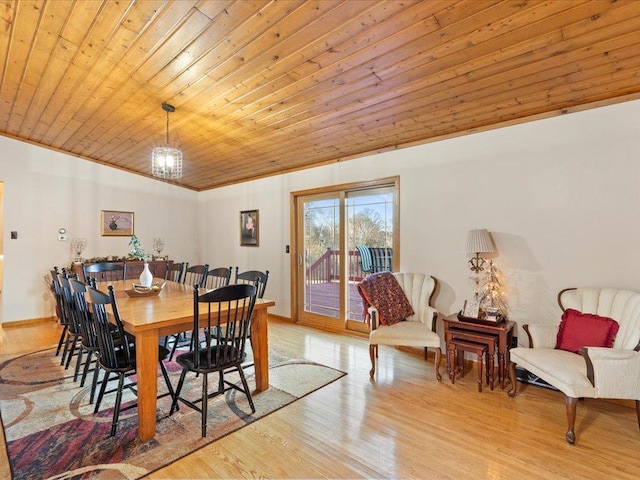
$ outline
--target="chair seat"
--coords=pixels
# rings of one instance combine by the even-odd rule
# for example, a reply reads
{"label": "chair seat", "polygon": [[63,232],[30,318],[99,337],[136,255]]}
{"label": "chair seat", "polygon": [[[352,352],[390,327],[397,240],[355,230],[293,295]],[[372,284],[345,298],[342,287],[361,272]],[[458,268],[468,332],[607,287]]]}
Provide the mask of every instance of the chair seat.
{"label": "chair seat", "polygon": [[[240,364],[246,360],[246,354],[243,350],[239,361],[234,349],[224,344],[224,346],[213,346],[209,348],[202,348],[198,351],[199,363],[197,367],[194,361],[194,351],[190,351],[176,356],[176,362],[184,368],[194,372],[203,373],[213,372],[223,370]],[[233,361],[225,362],[216,362],[216,355],[219,355],[221,359],[228,358],[233,358]]]}
{"label": "chair seat", "polygon": [[[123,371],[121,372],[126,372],[131,370],[135,370],[136,366],[136,353],[135,346],[130,344],[129,350],[131,362],[129,364],[127,361],[123,350],[116,350],[116,359],[117,365],[112,365],[107,368],[101,364],[102,367],[114,372]],[[159,349],[158,360],[162,361],[169,357],[170,353],[170,350],[163,346],[159,345]]]}
{"label": "chair seat", "polygon": [[402,321],[392,325],[382,325],[370,332],[369,341],[371,345],[390,345],[440,348],[440,337],[427,326],[423,323],[418,321]]}
{"label": "chair seat", "polygon": [[587,377],[587,368],[585,360],[582,356],[565,350],[545,348],[521,348],[510,349],[511,361],[549,383],[570,397],[579,398],[583,397],[590,398],[595,397],[595,389]]}

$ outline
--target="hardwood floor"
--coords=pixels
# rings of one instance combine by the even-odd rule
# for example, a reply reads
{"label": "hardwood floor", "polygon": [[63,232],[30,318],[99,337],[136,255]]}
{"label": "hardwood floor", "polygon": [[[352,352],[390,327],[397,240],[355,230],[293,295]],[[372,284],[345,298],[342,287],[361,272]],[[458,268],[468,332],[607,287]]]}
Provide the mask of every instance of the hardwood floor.
{"label": "hardwood floor", "polygon": [[[532,386],[523,386],[515,400],[502,390],[477,392],[475,370],[469,372],[453,386],[446,378],[442,364],[443,382],[435,381],[431,361],[424,362],[421,350],[402,350],[381,346],[377,375],[373,382],[368,375],[370,365],[366,340],[328,333],[279,321],[270,321],[270,347],[296,357],[309,359],[348,372],[342,379],[148,476],[153,479],[174,478],[307,478],[536,479],[636,479],[640,470],[640,433],[634,409],[608,402],[588,399],[577,407],[577,443],[572,447],[563,440],[566,426],[564,396],[560,393]],[[48,323],[32,327],[0,328],[0,347],[4,353],[34,350],[56,343],[59,332]],[[6,463],[0,461],[0,472]]]}

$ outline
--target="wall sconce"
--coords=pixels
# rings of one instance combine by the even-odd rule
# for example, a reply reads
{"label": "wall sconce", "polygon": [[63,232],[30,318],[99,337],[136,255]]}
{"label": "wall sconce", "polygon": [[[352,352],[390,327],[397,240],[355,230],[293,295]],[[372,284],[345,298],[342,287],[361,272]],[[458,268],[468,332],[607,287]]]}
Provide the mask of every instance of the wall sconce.
{"label": "wall sconce", "polygon": [[482,253],[492,253],[496,251],[491,237],[489,233],[486,229],[476,229],[468,231],[466,250],[467,254],[476,255],[469,260],[470,270],[477,273],[485,269],[484,268],[485,260],[479,256]]}

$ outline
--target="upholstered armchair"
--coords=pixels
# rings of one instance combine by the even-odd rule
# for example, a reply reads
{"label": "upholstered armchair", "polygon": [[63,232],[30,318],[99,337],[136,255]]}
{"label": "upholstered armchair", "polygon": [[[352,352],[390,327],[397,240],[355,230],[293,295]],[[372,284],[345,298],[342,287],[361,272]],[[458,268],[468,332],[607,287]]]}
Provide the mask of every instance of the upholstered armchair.
{"label": "upholstered armchair", "polygon": [[436,332],[437,310],[430,305],[437,286],[437,280],[433,277],[420,273],[393,273],[413,309],[414,314],[393,325],[381,325],[378,310],[373,306],[368,308],[371,319],[370,321],[369,348],[372,367],[370,371],[372,377],[375,373],[379,345],[419,347],[424,347],[425,359],[427,359],[428,348],[433,348],[435,352],[435,372],[437,380],[442,380],[439,371],[439,366],[441,358],[440,338]]}
{"label": "upholstered armchair", "polygon": [[[575,442],[575,422],[577,401],[582,398],[603,398],[635,400],[637,416],[640,423],[640,293],[625,290],[593,288],[573,288],[561,291],[558,296],[558,302],[565,315],[562,335],[558,335],[561,325],[527,325],[523,327],[529,337],[530,348],[517,348],[509,350],[511,360],[509,371],[512,387],[508,394],[515,397],[517,388],[515,369],[517,364],[566,394],[566,410],[568,426],[565,438],[570,445]],[[604,343],[610,342],[612,346],[578,347],[585,336],[593,335],[594,330],[603,329],[597,325],[609,322],[606,318],[617,321],[617,332],[605,331],[603,335]],[[573,341],[565,336],[569,327],[567,312],[571,313],[575,337],[574,346],[578,353],[555,347],[557,342],[565,343]]]}

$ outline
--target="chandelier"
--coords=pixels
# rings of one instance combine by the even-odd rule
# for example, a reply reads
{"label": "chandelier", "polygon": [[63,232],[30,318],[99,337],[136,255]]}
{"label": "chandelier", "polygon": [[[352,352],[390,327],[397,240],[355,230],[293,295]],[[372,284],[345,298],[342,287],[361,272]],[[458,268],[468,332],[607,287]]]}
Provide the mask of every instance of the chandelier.
{"label": "chandelier", "polygon": [[152,176],[164,179],[178,179],[182,177],[182,153],[179,149],[169,146],[169,113],[175,111],[175,107],[163,101],[162,107],[166,114],[166,146],[154,147],[152,151]]}

